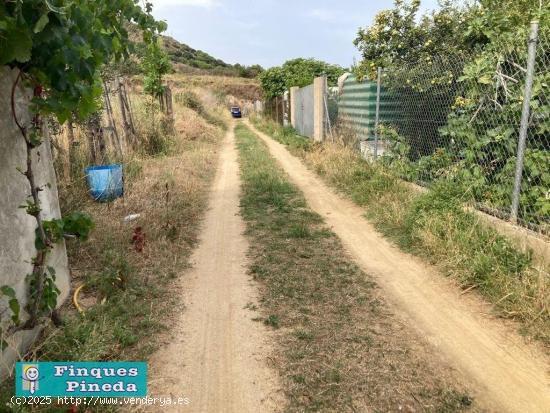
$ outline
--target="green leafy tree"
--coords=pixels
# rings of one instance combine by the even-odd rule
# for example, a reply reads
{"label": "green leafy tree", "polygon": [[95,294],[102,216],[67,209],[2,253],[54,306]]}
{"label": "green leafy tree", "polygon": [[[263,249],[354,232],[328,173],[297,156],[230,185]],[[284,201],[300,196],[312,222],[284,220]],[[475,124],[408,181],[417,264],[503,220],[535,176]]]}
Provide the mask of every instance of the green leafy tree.
{"label": "green leafy tree", "polygon": [[265,70],[261,65],[257,64],[249,66],[246,67],[246,72],[244,77],[251,78],[256,78]]}
{"label": "green leafy tree", "polygon": [[[460,180],[468,184],[477,200],[488,200],[491,205],[506,210],[510,207],[515,171],[517,144],[525,83],[524,69],[527,63],[527,41],[530,29],[530,21],[537,18],[540,22],[540,38],[550,38],[550,4],[526,0],[500,1],[482,0],[469,22],[464,36],[467,41],[473,41],[482,46],[472,59],[465,64],[462,75],[458,80],[462,90],[456,98],[446,126],[441,129],[441,134],[454,142],[452,149],[456,158],[461,159]],[[532,118],[528,131],[528,144],[525,153],[520,202],[520,216],[528,221],[540,223],[550,218],[550,174],[546,168],[550,163],[550,125],[548,97],[550,93],[550,73],[539,68],[534,80],[531,102]],[[538,53],[538,62],[546,58],[542,53]]]}
{"label": "green leafy tree", "polygon": [[233,66],[234,70],[235,69],[237,76],[247,78],[257,78],[264,70],[262,66],[258,65],[244,66],[238,63]]}
{"label": "green leafy tree", "polygon": [[297,58],[286,62],[282,65],[282,69],[285,75],[287,89],[294,86],[303,87],[312,83],[315,78],[326,74],[329,85],[333,85],[336,84],[338,79],[345,71],[342,67],[313,59]]}
{"label": "green leafy tree", "polygon": [[284,93],[287,88],[286,78],[283,69],[280,67],[274,67],[267,70],[260,74],[259,79],[262,88],[267,99],[271,99],[275,97],[280,96]]}
{"label": "green leafy tree", "polygon": [[376,68],[381,67],[394,67],[399,64],[406,64],[422,62],[423,65],[432,60],[434,55],[453,54],[471,49],[472,45],[466,43],[463,34],[467,29],[468,21],[473,11],[468,7],[457,6],[453,0],[442,1],[440,9],[436,12],[419,16],[420,0],[396,0],[393,9],[380,12],[376,15],[372,24],[364,28],[360,28],[354,43],[361,53],[362,59],[355,69],[356,74],[361,78],[366,76],[372,79],[376,77]]}
{"label": "green leafy tree", "polygon": [[479,0],[478,4],[473,8],[466,25],[464,36],[467,41],[473,44],[479,44],[486,45],[492,43],[504,44],[510,42],[513,44],[520,42],[524,43],[524,36],[526,36],[529,30],[529,23],[534,20],[539,20],[541,34],[547,33],[550,29],[550,2],[538,0]]}
{"label": "green leafy tree", "polygon": [[[537,0],[482,0],[467,6],[451,1],[443,1],[438,11],[419,16],[419,0],[396,0],[394,9],[380,12],[369,27],[360,29],[355,43],[363,57],[355,69],[359,77],[375,78],[377,67],[385,68],[383,84],[400,109],[400,116],[392,122],[401,136],[387,136],[388,141],[401,142],[398,160],[403,160],[403,149],[409,162],[408,176],[421,176],[426,179],[447,178],[464,185],[477,201],[487,202],[492,206],[506,211],[510,206],[523,95],[530,20],[540,20],[540,38],[550,38],[550,3]],[[544,167],[550,161],[548,104],[550,73],[540,69],[535,77],[531,106],[533,113],[525,156],[524,179],[522,184],[520,216],[532,222],[540,222],[540,217],[550,217],[549,187],[550,175]],[[419,134],[418,122],[428,112],[431,121],[423,123]],[[541,48],[537,59],[548,59]]]}
{"label": "green leafy tree", "polygon": [[146,42],[150,42],[156,33],[165,29],[166,23],[156,22],[151,14],[152,6],[148,1],[143,10],[134,0],[27,0],[23,1],[0,1],[0,64],[20,67],[38,88],[46,92],[34,100],[40,113],[54,113],[62,124],[73,112],[83,119],[97,109],[98,98],[101,94],[100,69],[104,64],[113,60],[119,61],[129,55],[131,46],[128,38],[127,23],[137,24],[142,31]]}
{"label": "green leafy tree", "polygon": [[142,64],[144,75],[144,91],[154,97],[158,98],[163,95],[165,88],[162,82],[163,76],[173,70],[168,56],[162,47],[159,40],[157,40],[149,43],[145,54],[142,60]]}
{"label": "green leafy tree", "polygon": [[329,85],[336,85],[338,78],[346,71],[342,67],[313,59],[298,58],[287,61],[280,67],[273,67],[260,74],[259,79],[263,90],[267,98],[271,98],[282,95],[285,91],[294,86],[303,87],[313,83],[314,79],[319,76],[326,75]]}
{"label": "green leafy tree", "polygon": [[[131,45],[126,27],[130,24],[136,24],[143,32],[144,40],[147,44],[154,39],[156,34],[166,28],[165,23],[156,22],[151,14],[152,4],[146,1],[144,10],[133,0],[10,0],[0,2],[0,65],[7,65],[21,69],[13,89],[22,78],[34,91],[32,123],[21,125],[15,112],[12,115],[26,144],[27,169],[21,173],[26,177],[30,190],[30,196],[21,207],[36,220],[36,255],[32,260],[32,273],[28,275],[29,299],[27,310],[29,318],[23,325],[19,323],[19,305],[12,289],[3,286],[2,293],[8,297],[14,326],[9,330],[34,328],[42,317],[51,315],[55,310],[59,291],[55,284],[55,269],[46,265],[47,257],[54,245],[68,230],[86,238],[93,224],[87,216],[76,213],[62,220],[45,221],[42,216],[39,192],[44,189],[38,186],[34,178],[33,167],[34,150],[41,145],[41,115],[54,114],[62,124],[74,114],[83,119],[97,110],[102,89],[100,80],[101,68],[107,63],[120,61],[129,56]],[[0,347],[4,349],[4,341],[0,341]]]}

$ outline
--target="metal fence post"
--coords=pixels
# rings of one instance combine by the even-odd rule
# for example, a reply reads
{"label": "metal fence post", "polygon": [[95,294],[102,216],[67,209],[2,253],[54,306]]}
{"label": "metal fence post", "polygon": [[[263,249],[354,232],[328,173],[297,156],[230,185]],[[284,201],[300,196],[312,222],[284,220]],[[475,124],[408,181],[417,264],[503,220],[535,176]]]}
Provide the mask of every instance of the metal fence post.
{"label": "metal fence post", "polygon": [[377,88],[376,101],[375,124],[375,131],[374,135],[375,139],[374,154],[374,159],[376,160],[378,156],[378,134],[379,118],[380,104],[381,82],[381,78],[382,68],[378,66],[377,73]]}
{"label": "metal fence post", "polygon": [[532,93],[532,87],[534,75],[539,22],[537,21],[531,21],[531,30],[529,39],[527,69],[523,103],[519,136],[514,187],[512,197],[512,201],[510,221],[513,223],[517,223],[518,218],[519,202],[524,162],[524,158],[529,119],[530,115],[530,104]]}

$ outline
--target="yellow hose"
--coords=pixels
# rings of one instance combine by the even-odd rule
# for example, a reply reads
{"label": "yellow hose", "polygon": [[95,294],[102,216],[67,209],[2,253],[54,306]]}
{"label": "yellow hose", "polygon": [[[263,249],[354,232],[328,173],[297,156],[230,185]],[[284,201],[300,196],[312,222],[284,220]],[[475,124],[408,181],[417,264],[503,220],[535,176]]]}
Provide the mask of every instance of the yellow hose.
{"label": "yellow hose", "polygon": [[79,312],[79,313],[83,314],[84,312],[83,308],[80,305],[78,301],[78,295],[85,285],[86,284],[82,284],[76,289],[73,295],[73,303],[76,308]]}

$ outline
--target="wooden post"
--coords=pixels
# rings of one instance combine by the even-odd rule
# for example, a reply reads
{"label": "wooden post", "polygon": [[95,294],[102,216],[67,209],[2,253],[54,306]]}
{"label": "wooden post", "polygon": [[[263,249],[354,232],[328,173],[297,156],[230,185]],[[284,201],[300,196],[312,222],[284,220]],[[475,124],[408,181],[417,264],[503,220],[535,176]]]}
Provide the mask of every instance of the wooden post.
{"label": "wooden post", "polygon": [[118,91],[120,108],[122,119],[124,136],[127,142],[132,142],[132,145],[134,145],[134,138],[129,124],[127,115],[126,110],[126,106],[124,101],[122,85],[121,79],[117,77]]}
{"label": "wooden post", "polygon": [[166,113],[172,120],[173,118],[173,109],[172,94],[171,90],[169,86],[166,86],[165,90],[166,106]]}
{"label": "wooden post", "polygon": [[124,101],[127,110],[128,116],[129,114],[128,118],[131,130],[135,137],[136,133],[133,114],[133,111],[129,94],[128,94],[126,86],[126,81],[124,80],[122,84]]}
{"label": "wooden post", "polygon": [[88,125],[88,129],[86,135],[87,135],[89,150],[89,158],[90,162],[93,166],[97,164],[97,155],[95,138],[95,134],[91,125]]}
{"label": "wooden post", "polygon": [[164,102],[165,96],[164,98],[165,94],[163,91],[158,97],[161,112],[163,112],[164,114],[165,108]]}
{"label": "wooden post", "polygon": [[109,89],[107,83],[103,80],[104,88],[104,98],[106,111],[107,111],[109,127],[116,143],[115,148],[119,156],[123,157],[123,150],[122,145],[116,126],[114,119],[111,103],[109,95]]}
{"label": "wooden post", "polygon": [[88,138],[91,145],[90,150],[91,160],[95,165],[98,161],[103,162],[105,159],[106,149],[104,137],[103,129],[101,125],[101,118],[100,114],[96,112],[90,116],[88,123],[88,128],[89,134]]}
{"label": "wooden post", "polygon": [[69,180],[72,176],[74,171],[75,165],[75,155],[76,145],[72,115],[71,116],[68,121],[67,126],[68,138],[69,142],[68,155],[68,174]]}

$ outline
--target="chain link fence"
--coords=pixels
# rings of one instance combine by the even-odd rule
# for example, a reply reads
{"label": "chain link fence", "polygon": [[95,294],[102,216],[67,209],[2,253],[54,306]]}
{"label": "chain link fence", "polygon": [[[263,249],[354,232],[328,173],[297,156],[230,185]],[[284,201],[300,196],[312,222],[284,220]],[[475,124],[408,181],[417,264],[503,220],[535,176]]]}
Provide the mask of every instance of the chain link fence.
{"label": "chain link fence", "polygon": [[427,186],[442,178],[457,181],[478,208],[546,234],[550,233],[550,35],[548,29],[538,34],[538,28],[534,24],[529,38],[518,38],[516,42],[491,45],[479,53],[452,53],[428,58],[422,62],[379,71],[379,83],[375,111],[371,110],[375,133],[369,133],[365,139],[374,150],[369,154],[396,171],[402,178]]}

